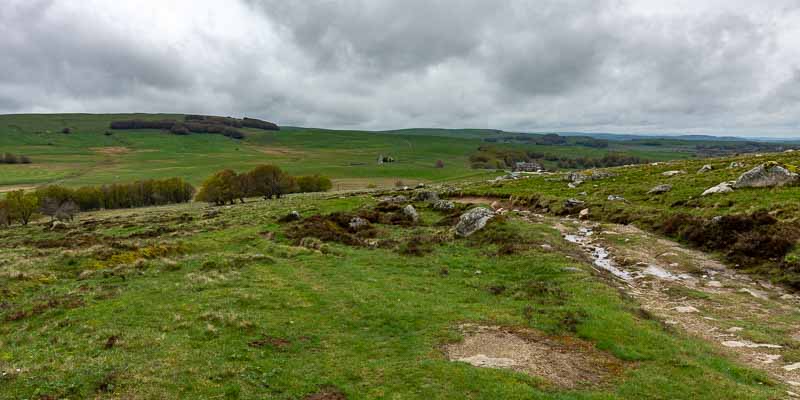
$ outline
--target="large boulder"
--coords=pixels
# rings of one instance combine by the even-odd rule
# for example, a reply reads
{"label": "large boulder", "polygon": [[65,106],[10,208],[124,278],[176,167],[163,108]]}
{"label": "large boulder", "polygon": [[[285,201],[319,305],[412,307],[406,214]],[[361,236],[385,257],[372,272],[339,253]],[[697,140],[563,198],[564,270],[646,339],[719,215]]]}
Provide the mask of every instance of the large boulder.
{"label": "large boulder", "polygon": [[455,228],[455,231],[458,236],[466,237],[471,235],[484,227],[488,221],[494,217],[494,212],[484,207],[478,207],[469,210],[460,216],[459,221]]}
{"label": "large boulder", "polygon": [[734,191],[732,186],[734,182],[723,182],[719,184],[706,190],[701,195],[704,196],[715,194],[729,193]]}
{"label": "large boulder", "polygon": [[369,221],[363,218],[359,217],[352,217],[348,225],[351,231],[358,231],[369,226],[370,225]]}
{"label": "large boulder", "polygon": [[739,177],[733,185],[734,188],[755,188],[781,186],[797,182],[800,177],[798,174],[791,172],[777,163],[773,162],[769,162],[758,166],[746,172]]}
{"label": "large boulder", "polygon": [[654,187],[650,190],[649,189],[648,194],[661,194],[666,193],[672,190],[672,185],[666,184],[662,184]]}
{"label": "large boulder", "polygon": [[585,202],[577,199],[571,198],[564,200],[564,207],[569,209],[577,207],[582,206],[586,203]]}

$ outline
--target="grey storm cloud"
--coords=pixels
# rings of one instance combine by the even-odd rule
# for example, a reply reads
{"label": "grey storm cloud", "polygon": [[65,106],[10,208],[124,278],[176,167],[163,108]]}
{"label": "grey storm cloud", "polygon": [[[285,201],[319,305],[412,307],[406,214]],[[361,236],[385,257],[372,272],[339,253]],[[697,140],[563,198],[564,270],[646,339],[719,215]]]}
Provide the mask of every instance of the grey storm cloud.
{"label": "grey storm cloud", "polygon": [[635,132],[687,132],[748,135],[800,136],[800,47],[800,5],[792,0],[754,2],[741,0],[634,0],[403,0],[311,0],[299,2],[272,0],[191,1],[5,0],[0,8],[0,112],[186,112],[263,117],[281,124],[337,128],[382,129],[409,127],[487,127],[520,131],[571,130]]}

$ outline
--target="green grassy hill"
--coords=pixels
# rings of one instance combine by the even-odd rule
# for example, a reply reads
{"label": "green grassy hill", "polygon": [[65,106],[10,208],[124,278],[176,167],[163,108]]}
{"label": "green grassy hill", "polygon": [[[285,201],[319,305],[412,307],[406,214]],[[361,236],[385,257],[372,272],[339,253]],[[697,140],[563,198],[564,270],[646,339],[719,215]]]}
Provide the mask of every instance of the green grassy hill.
{"label": "green grassy hill", "polygon": [[[595,148],[578,145],[579,138],[569,137],[564,145],[539,145],[528,142],[509,142],[490,143],[486,141],[520,134],[484,129],[408,129],[389,131],[350,131],[287,127],[278,132],[244,129],[245,138],[240,140],[209,134],[174,135],[158,130],[110,130],[109,123],[115,120],[139,119],[150,120],[172,119],[181,120],[184,116],[172,114],[26,114],[0,116],[0,151],[26,155],[34,161],[30,165],[0,165],[0,190],[51,183],[73,186],[89,184],[102,184],[148,178],[182,177],[196,184],[215,171],[225,168],[245,170],[262,163],[274,163],[295,175],[321,173],[334,179],[334,189],[363,188],[369,186],[390,187],[399,179],[408,183],[453,181],[486,176],[487,171],[470,169],[469,156],[483,145],[520,149],[568,158],[583,157],[599,158],[610,153],[624,153],[652,161],[691,158],[697,153],[696,142],[664,139],[645,141],[610,141],[607,148]],[[396,163],[378,165],[376,160],[379,154],[394,156]],[[437,160],[444,161],[444,168],[434,168]],[[71,134],[61,133],[64,128],[71,128]],[[555,167],[555,163],[545,162],[548,167]]]}

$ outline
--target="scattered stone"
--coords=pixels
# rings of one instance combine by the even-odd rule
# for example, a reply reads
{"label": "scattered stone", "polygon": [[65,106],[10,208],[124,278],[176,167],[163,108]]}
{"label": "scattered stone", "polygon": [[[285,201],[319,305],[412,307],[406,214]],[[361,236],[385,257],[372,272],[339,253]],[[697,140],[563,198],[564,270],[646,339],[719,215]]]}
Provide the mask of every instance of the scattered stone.
{"label": "scattered stone", "polygon": [[454,209],[455,207],[455,203],[451,201],[443,200],[437,200],[433,205],[434,210],[447,211]]}
{"label": "scattered stone", "polygon": [[728,168],[730,169],[741,168],[745,167],[745,165],[743,162],[733,161],[735,162],[731,162]]}
{"label": "scattered stone", "polygon": [[625,201],[625,198],[621,196],[615,195],[609,195],[607,199],[609,201]]}
{"label": "scattered stone", "polygon": [[743,331],[743,328],[739,327],[733,327],[726,329],[726,332],[731,333],[735,333]]}
{"label": "scattered stone", "polygon": [[771,364],[778,360],[782,357],[780,354],[766,354],[761,357],[760,361],[765,364]]}
{"label": "scattered stone", "polygon": [[540,247],[544,250],[545,250],[549,251],[553,249],[551,245],[547,244],[542,244]]}
{"label": "scattered stone", "polygon": [[704,173],[709,172],[713,170],[713,168],[711,165],[705,164],[707,165],[703,165],[697,172],[698,173]]}
{"label": "scattered stone", "polygon": [[420,218],[416,210],[413,206],[413,205],[410,204],[403,208],[403,213],[414,221],[416,221]]}
{"label": "scattered stone", "polygon": [[662,194],[671,191],[673,186],[668,184],[662,184],[654,187],[648,191],[648,194]]}
{"label": "scattered stone", "polygon": [[707,287],[718,288],[722,288],[723,286],[723,284],[722,283],[718,281],[712,280],[713,281],[709,281],[705,284]]}
{"label": "scattered stone", "polygon": [[587,196],[588,194],[588,193],[584,191],[585,192],[581,192],[577,194],[580,196]]}
{"label": "scattered stone", "polygon": [[439,200],[439,197],[437,193],[433,191],[425,190],[427,191],[420,191],[414,194],[413,199],[414,201],[427,202],[433,203]]}
{"label": "scattered stone", "polygon": [[703,197],[708,195],[715,194],[730,193],[734,191],[732,186],[733,182],[723,182],[719,184],[706,190],[702,194]]}
{"label": "scattered stone", "polygon": [[775,162],[767,162],[752,169],[746,172],[739,177],[733,185],[734,188],[755,188],[781,186],[797,182],[800,178],[798,174],[791,172],[782,166]]}
{"label": "scattered stone", "polygon": [[66,230],[69,228],[67,224],[66,223],[62,221],[56,220],[56,221],[51,222],[50,229],[54,231],[59,230]]}
{"label": "scattered stone", "polygon": [[571,198],[570,198],[564,201],[564,207],[567,208],[573,208],[584,205],[585,203],[586,202],[577,199]]}
{"label": "scattered stone", "polygon": [[398,195],[394,196],[387,196],[380,199],[380,202],[385,203],[404,203],[408,202],[408,198],[405,196],[401,195]]}
{"label": "scattered stone", "polygon": [[456,234],[462,237],[466,237],[483,228],[489,220],[494,217],[494,212],[484,207],[478,207],[469,210],[460,216],[459,221],[455,228]]}
{"label": "scattered stone", "polygon": [[670,170],[672,171],[667,171],[662,173],[663,176],[667,177],[671,177],[682,174],[684,174],[687,172],[680,170]]}
{"label": "scattered stone", "polygon": [[587,208],[583,209],[579,212],[579,219],[588,219],[590,215],[590,210]]}
{"label": "scattered stone", "polygon": [[351,230],[356,231],[360,230],[362,228],[369,226],[369,221],[363,218],[359,217],[353,217],[349,222],[348,226]]}
{"label": "scattered stone", "polygon": [[674,308],[674,310],[680,313],[695,313],[700,311],[696,308],[692,306],[679,306]]}

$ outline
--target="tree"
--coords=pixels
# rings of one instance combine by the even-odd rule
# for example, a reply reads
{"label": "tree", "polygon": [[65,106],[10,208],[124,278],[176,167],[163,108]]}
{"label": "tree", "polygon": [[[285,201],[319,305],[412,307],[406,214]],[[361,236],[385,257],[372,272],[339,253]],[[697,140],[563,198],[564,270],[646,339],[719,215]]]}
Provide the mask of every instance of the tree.
{"label": "tree", "polygon": [[322,192],[330,190],[332,187],[332,183],[330,179],[326,177],[317,174],[313,175],[307,176],[302,176],[295,178],[296,183],[298,192],[302,193],[311,192]]}
{"label": "tree", "polygon": [[26,193],[21,189],[19,190],[10,192],[7,196],[7,202],[9,209],[11,218],[14,219],[19,220],[22,225],[27,225],[39,207],[39,197],[33,192]]}
{"label": "tree", "polygon": [[247,184],[249,194],[262,196],[266,199],[274,198],[279,198],[284,194],[292,192],[296,186],[294,178],[282,171],[279,167],[272,165],[261,165],[248,172]]}
{"label": "tree", "polygon": [[242,188],[241,181],[236,173],[230,169],[226,169],[218,172],[205,180],[197,193],[196,200],[222,205],[228,202],[232,203],[236,199],[242,199],[245,194]]}

